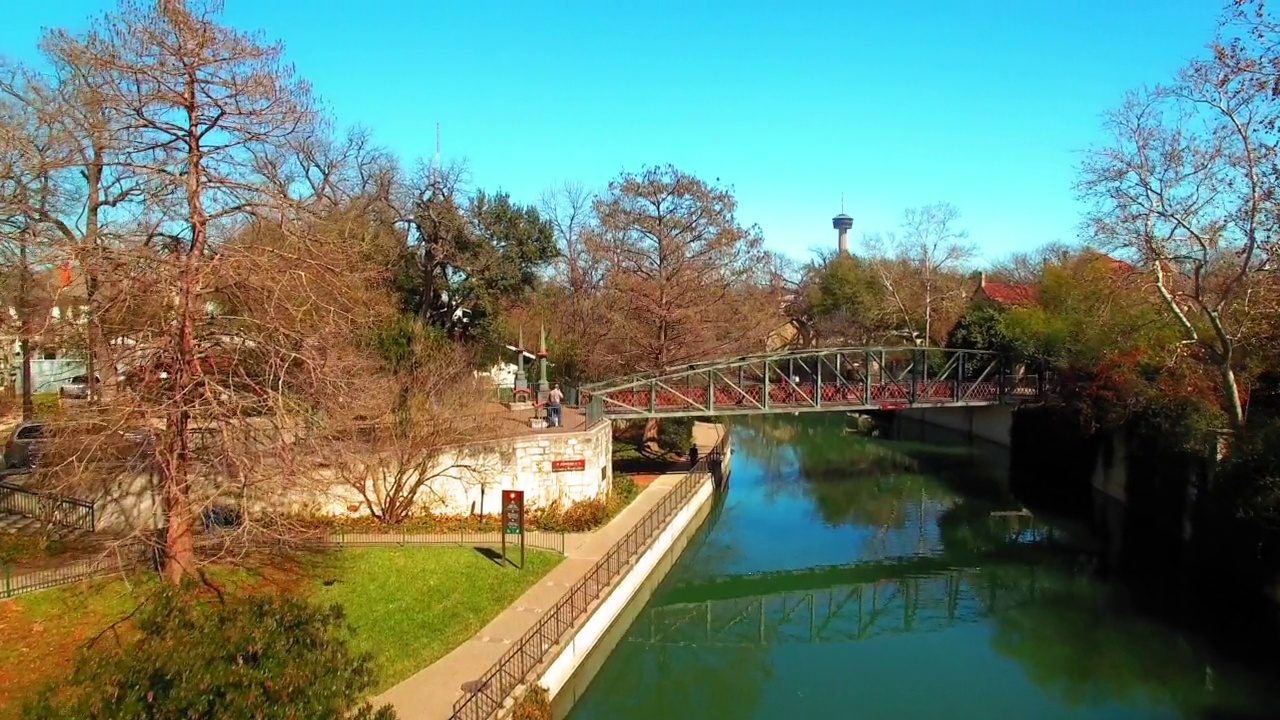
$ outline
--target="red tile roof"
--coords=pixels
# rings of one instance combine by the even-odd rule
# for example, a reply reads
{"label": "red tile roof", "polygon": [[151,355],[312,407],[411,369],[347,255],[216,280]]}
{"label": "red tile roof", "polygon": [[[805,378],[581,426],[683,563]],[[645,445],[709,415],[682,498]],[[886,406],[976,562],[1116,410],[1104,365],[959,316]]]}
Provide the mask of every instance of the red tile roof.
{"label": "red tile roof", "polygon": [[1111,270],[1118,272],[1127,274],[1137,272],[1136,268],[1128,262],[1105,255],[1101,255],[1102,259],[1107,262]]}
{"label": "red tile roof", "polygon": [[1007,305],[1024,306],[1035,304],[1037,297],[1036,287],[1026,284],[993,282],[982,278],[978,289],[989,299],[995,303]]}

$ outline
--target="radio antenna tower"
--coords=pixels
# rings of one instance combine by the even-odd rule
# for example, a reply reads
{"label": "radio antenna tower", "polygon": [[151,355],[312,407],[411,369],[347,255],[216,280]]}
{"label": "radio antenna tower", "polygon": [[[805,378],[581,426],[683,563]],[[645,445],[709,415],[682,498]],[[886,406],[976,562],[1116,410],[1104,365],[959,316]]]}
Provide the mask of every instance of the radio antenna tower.
{"label": "radio antenna tower", "polygon": [[437,169],[440,165],[440,123],[437,121],[436,134],[436,151],[434,160],[434,164]]}

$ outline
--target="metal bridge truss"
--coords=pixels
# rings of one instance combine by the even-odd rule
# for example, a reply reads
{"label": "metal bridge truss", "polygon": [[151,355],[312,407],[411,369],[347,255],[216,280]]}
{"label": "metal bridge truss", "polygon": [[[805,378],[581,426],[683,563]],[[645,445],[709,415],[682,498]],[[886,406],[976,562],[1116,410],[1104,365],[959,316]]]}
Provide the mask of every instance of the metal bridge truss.
{"label": "metal bridge truss", "polygon": [[1002,578],[990,571],[957,569],[933,575],[914,576],[800,592],[786,592],[745,598],[674,604],[649,608],[639,617],[626,638],[629,642],[661,645],[740,646],[806,643],[854,642],[879,636],[936,631],[958,624],[976,622],[995,613],[1033,600],[1037,590],[1034,574],[1017,573],[1017,578]]}
{"label": "metal bridge truss", "polygon": [[581,400],[590,416],[623,419],[669,416],[706,416],[779,412],[890,409],[917,406],[989,405],[1040,399],[1044,388],[1043,376],[1014,376],[1002,355],[981,351],[909,347],[806,349],[701,363],[657,374],[641,375],[582,387]]}

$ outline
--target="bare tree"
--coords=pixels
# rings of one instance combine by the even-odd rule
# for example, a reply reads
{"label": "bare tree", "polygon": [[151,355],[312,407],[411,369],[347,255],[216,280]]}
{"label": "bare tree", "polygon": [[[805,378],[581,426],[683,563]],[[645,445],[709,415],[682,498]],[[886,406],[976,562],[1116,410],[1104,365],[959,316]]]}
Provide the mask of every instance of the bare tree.
{"label": "bare tree", "polygon": [[52,307],[57,306],[54,294],[62,289],[49,281],[50,269],[56,263],[57,249],[46,233],[47,228],[36,219],[56,206],[57,196],[52,178],[58,166],[59,138],[27,107],[0,96],[0,255],[5,267],[5,315],[13,310],[12,325],[16,331],[21,359],[22,411],[25,420],[33,416],[33,388],[32,355],[41,340],[48,340]]}
{"label": "bare tree", "polygon": [[940,202],[918,208],[909,208],[904,213],[901,235],[873,236],[866,238],[867,254],[879,274],[889,300],[900,315],[906,331],[914,338],[918,338],[929,344],[942,338],[935,338],[935,328],[939,315],[955,316],[966,295],[961,281],[964,265],[974,257],[975,249],[968,239],[968,232],[956,227],[960,211],[950,203]]}
{"label": "bare tree", "polygon": [[1268,85],[1219,53],[1213,59],[1192,61],[1171,85],[1130,94],[1108,118],[1109,143],[1092,151],[1081,169],[1080,191],[1092,205],[1088,226],[1099,240],[1150,273],[1155,291],[1182,332],[1183,344],[1217,376],[1223,410],[1232,429],[1242,429],[1245,417],[1238,374],[1244,360],[1242,353],[1264,329],[1263,321],[1278,310],[1274,281],[1276,242],[1276,100]]}
{"label": "bare tree", "polygon": [[[119,149],[125,141],[127,124],[118,109],[105,101],[103,69],[92,55],[92,44],[101,40],[92,34],[86,40],[60,30],[47,31],[40,45],[49,70],[45,75],[23,67],[0,67],[0,93],[27,109],[44,132],[56,142],[46,161],[51,201],[22,208],[28,218],[44,227],[57,240],[59,260],[77,282],[74,292],[80,295],[87,312],[83,320],[83,338],[67,339],[84,348],[87,375],[95,378],[98,357],[111,349],[100,329],[95,295],[100,284],[98,251],[112,240],[112,217],[121,219],[129,217],[129,203],[140,198],[138,179],[120,160]],[[90,401],[96,396],[97,383],[89,382]],[[109,383],[115,373],[106,373]]]}
{"label": "bare tree", "polygon": [[[348,421],[364,380],[376,374],[377,362],[364,348],[367,332],[393,309],[383,284],[392,258],[365,217],[357,217],[367,188],[336,193],[334,181],[309,182],[317,165],[360,173],[343,153],[357,152],[330,139],[313,111],[307,88],[281,61],[281,48],[217,24],[218,2],[142,4],[126,3],[78,41],[82,49],[73,56],[95,80],[93,97],[116,118],[129,118],[116,135],[115,163],[135,179],[141,212],[94,250],[96,313],[124,383],[95,414],[61,421],[76,426],[56,435],[80,438],[52,451],[39,472],[49,482],[87,486],[90,493],[139,484],[138,467],[148,468],[158,501],[164,577],[174,583],[197,569],[196,522],[210,504],[234,503],[250,521],[222,538],[215,557],[281,536],[290,529],[273,509],[300,489],[294,478],[308,478],[319,440]],[[95,449],[123,443],[132,448],[124,463],[97,455]],[[309,162],[300,148],[323,151],[328,163]]]}
{"label": "bare tree", "polygon": [[587,238],[597,230],[593,207],[594,196],[582,184],[566,182],[543,192],[539,205],[542,214],[551,224],[555,234],[559,255],[552,268],[563,277],[571,293],[576,295],[589,293],[598,287],[600,279],[598,263],[588,252]]}
{"label": "bare tree", "polygon": [[1230,0],[1219,27],[1219,33],[1211,47],[1215,62],[1228,74],[1243,81],[1250,82],[1262,93],[1280,98],[1280,23],[1267,11],[1266,0]]}
{"label": "bare tree", "polygon": [[567,182],[543,192],[539,207],[542,214],[553,227],[558,254],[551,267],[553,275],[525,314],[534,314],[551,329],[559,350],[557,359],[563,371],[577,377],[598,375],[603,369],[596,351],[605,336],[605,321],[603,288],[608,267],[603,257],[591,251],[598,243],[600,229],[593,206],[596,197],[580,184]]}
{"label": "bare tree", "polygon": [[492,436],[495,418],[479,410],[488,390],[468,371],[471,364],[459,347],[428,342],[428,347],[414,347],[415,363],[399,372],[372,379],[360,404],[368,414],[352,427],[335,427],[343,435],[330,438],[326,454],[339,482],[360,495],[370,515],[382,523],[402,523],[435,501],[444,500],[439,484],[479,484],[496,469],[467,457],[463,444]]}
{"label": "bare tree", "polygon": [[[640,370],[658,371],[697,360],[747,351],[761,351],[769,334],[784,322],[779,297],[770,284],[759,230],[741,226],[735,217],[736,201],[731,193],[668,165],[622,175],[595,204],[601,232],[589,244],[592,255],[607,268],[604,283],[606,309],[604,345],[598,351],[609,357],[618,373]],[[646,426],[646,441],[656,441],[657,423]]]}
{"label": "bare tree", "polygon": [[987,272],[988,276],[1019,284],[1034,284],[1040,280],[1046,263],[1060,262],[1074,254],[1078,249],[1059,241],[1047,243],[1030,251],[1016,251],[991,265]]}

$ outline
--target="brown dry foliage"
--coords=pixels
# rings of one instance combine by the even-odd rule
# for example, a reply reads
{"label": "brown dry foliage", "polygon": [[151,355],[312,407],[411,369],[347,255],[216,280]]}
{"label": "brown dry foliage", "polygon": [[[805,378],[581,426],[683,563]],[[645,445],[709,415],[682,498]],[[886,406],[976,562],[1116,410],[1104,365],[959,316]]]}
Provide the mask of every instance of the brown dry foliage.
{"label": "brown dry foliage", "polygon": [[[316,469],[335,438],[349,432],[372,399],[388,397],[398,385],[368,344],[374,328],[388,321],[395,309],[385,283],[399,239],[389,198],[395,168],[359,134],[335,139],[314,109],[306,86],[281,61],[280,47],[217,24],[219,2],[125,4],[82,36],[56,35],[59,57],[93,88],[94,106],[109,109],[111,177],[132,177],[131,192],[112,208],[112,231],[93,238],[58,231],[58,214],[19,207],[57,250],[76,259],[95,290],[90,302],[92,351],[108,385],[91,408],[50,419],[49,437],[35,481],[44,490],[105,499],[110,506],[130,508],[125,524],[150,542],[156,539],[149,527],[160,524],[166,578],[176,581],[203,563],[293,541],[300,531],[278,509],[319,492]],[[71,207],[84,202],[84,159],[72,152],[66,165],[33,163]],[[200,553],[195,549],[198,519],[211,505],[236,505],[245,521],[230,531],[204,536]],[[66,103],[83,102],[83,93],[45,93]]]}
{"label": "brown dry foliage", "polygon": [[1250,12],[1228,13],[1223,38],[1212,47],[1212,57],[1190,61],[1170,84],[1130,94],[1106,119],[1107,142],[1092,150],[1082,166],[1079,191],[1091,205],[1087,225],[1100,244],[1147,273],[1169,319],[1179,327],[1183,344],[1218,377],[1219,401],[1233,430],[1244,428],[1245,362],[1252,347],[1265,337],[1270,319],[1280,308],[1274,282],[1277,245],[1275,238],[1277,148],[1280,101],[1273,89],[1273,62],[1257,54],[1275,46],[1280,34],[1258,3],[1245,3]]}
{"label": "brown dry foliage", "polygon": [[616,372],[657,371],[703,359],[762,351],[769,332],[783,323],[779,300],[759,271],[768,265],[758,229],[742,227],[735,218],[736,200],[728,189],[716,187],[672,167],[659,167],[621,176],[593,206],[600,225],[583,243],[601,272],[598,317],[603,338],[596,351],[614,365]]}
{"label": "brown dry foliage", "polygon": [[464,443],[489,437],[496,428],[497,417],[481,409],[492,389],[472,376],[469,359],[459,347],[439,345],[422,351],[413,371],[384,377],[354,405],[354,425],[332,428],[326,438],[325,464],[342,485],[358,492],[370,514],[381,523],[402,523],[443,498],[438,483],[483,484],[495,469],[468,458]]}

